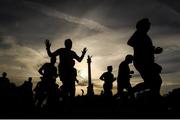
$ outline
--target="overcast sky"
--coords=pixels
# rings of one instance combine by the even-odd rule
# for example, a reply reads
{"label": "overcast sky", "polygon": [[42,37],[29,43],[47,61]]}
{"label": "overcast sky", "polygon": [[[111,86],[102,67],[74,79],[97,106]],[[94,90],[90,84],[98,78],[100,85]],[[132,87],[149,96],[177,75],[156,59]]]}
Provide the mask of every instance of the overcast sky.
{"label": "overcast sky", "polygon": [[[44,40],[49,39],[52,43],[52,51],[65,46],[64,45],[64,39],[71,38],[73,42],[73,50],[77,52],[78,55],[81,55],[81,50],[85,47],[89,48],[84,60],[80,63],[76,62],[76,66],[79,75],[80,83],[77,87],[78,90],[82,88],[86,90],[87,72],[87,54],[92,55],[92,76],[96,91],[100,92],[102,88],[102,82],[98,79],[101,74],[106,71],[107,65],[112,65],[114,69],[113,73],[116,77],[118,66],[127,54],[133,54],[133,51],[131,47],[127,45],[127,41],[135,31],[136,22],[144,17],[149,18],[152,25],[149,34],[153,42],[154,46],[161,46],[164,50],[162,54],[156,56],[156,62],[163,66],[163,71],[162,76],[163,80],[162,93],[166,93],[174,88],[180,87],[180,41],[179,43],[180,35],[180,1],[176,0],[107,0],[1,0],[0,3],[0,73],[6,71],[13,82],[19,84],[21,83],[30,76],[35,77],[39,77],[38,70],[43,63],[50,62],[45,49]],[[141,81],[137,71],[136,70],[134,77],[131,81],[133,86]],[[134,69],[132,64],[130,68]],[[116,86],[114,82],[114,89]]]}

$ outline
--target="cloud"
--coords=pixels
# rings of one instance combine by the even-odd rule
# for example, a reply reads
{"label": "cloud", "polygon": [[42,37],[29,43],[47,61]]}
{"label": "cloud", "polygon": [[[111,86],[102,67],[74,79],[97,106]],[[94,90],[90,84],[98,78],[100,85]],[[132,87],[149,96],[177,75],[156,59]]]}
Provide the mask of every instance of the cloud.
{"label": "cloud", "polygon": [[52,17],[54,17],[59,19],[63,19],[69,22],[79,24],[84,26],[90,29],[96,30],[99,31],[109,31],[107,30],[109,29],[104,26],[92,20],[91,20],[84,18],[80,18],[66,14],[57,10],[41,4],[30,2],[25,2],[26,6],[30,7],[31,8],[39,11],[39,8],[41,13],[42,11],[42,13]]}
{"label": "cloud", "polygon": [[[22,46],[17,43],[15,38],[12,36],[4,36],[0,43],[0,45],[5,46],[7,47],[1,47],[0,50],[1,51],[0,54],[1,57],[0,58],[1,63],[0,66],[1,68],[0,72],[6,71],[7,72],[9,76],[13,77],[26,77],[33,76],[31,77],[39,76],[38,72],[37,71],[39,66],[37,65],[44,63],[47,61],[42,54],[35,50],[31,48],[26,46]],[[19,80],[18,82],[20,82]]]}

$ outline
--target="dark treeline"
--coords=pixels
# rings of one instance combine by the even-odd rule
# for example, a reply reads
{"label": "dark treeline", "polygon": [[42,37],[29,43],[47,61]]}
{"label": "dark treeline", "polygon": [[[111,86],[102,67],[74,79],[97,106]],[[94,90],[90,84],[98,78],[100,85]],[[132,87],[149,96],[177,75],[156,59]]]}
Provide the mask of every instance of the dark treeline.
{"label": "dark treeline", "polygon": [[[94,95],[93,84],[91,81],[91,58],[89,55],[87,60],[88,66],[88,76],[87,95],[75,96],[76,87],[74,83],[79,82],[77,79],[77,71],[75,67],[75,61],[81,62],[84,58],[88,48],[83,48],[81,56],[78,56],[75,51],[71,50],[72,46],[72,42],[71,39],[66,39],[64,43],[65,47],[57,49],[53,53],[51,50],[51,42],[48,40],[45,41],[46,51],[51,61],[41,66],[38,71],[41,76],[34,89],[33,88],[32,78],[30,76],[21,86],[17,86],[8,79],[6,72],[3,72],[0,78],[0,117],[3,118],[179,118],[180,100],[180,89],[174,89],[165,96],[161,96],[160,92],[162,81],[160,74],[162,70],[162,66],[155,62],[155,54],[159,54],[163,52],[163,48],[154,46],[151,39],[147,34],[151,26],[149,19],[145,18],[137,22],[136,26],[136,30],[127,43],[130,46],[134,48],[134,55],[129,54],[125,56],[124,60],[119,65],[118,75],[117,78],[112,74],[113,68],[111,65],[107,66],[107,71],[102,74],[99,79],[104,81],[102,95]],[[140,74],[143,80],[143,82],[137,84],[136,86],[132,87],[130,83],[130,80],[135,71],[130,70],[129,64],[133,63],[134,66]],[[114,96],[112,93],[113,85],[113,81],[117,81],[117,92]],[[57,55],[59,58],[60,62],[57,69],[55,66]],[[56,82],[56,78],[59,77],[63,85],[59,86]]]}

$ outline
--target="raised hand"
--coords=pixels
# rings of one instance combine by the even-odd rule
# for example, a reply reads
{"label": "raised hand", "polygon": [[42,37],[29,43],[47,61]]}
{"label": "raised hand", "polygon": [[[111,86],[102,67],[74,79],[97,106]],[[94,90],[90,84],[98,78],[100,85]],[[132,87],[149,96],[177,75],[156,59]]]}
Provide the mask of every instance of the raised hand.
{"label": "raised hand", "polygon": [[154,54],[158,54],[162,53],[163,49],[164,48],[158,47],[156,48],[155,48],[154,52],[156,53]]}
{"label": "raised hand", "polygon": [[82,52],[84,55],[87,51],[87,48],[84,48]]}
{"label": "raised hand", "polygon": [[51,44],[49,40],[47,39],[45,42],[46,48],[50,48]]}

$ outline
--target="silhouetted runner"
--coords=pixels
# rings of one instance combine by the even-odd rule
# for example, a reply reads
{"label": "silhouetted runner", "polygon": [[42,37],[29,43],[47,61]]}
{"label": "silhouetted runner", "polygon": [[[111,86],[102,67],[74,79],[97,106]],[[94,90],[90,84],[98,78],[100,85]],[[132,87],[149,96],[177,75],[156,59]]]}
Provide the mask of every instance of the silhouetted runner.
{"label": "silhouetted runner", "polygon": [[50,63],[46,63],[37,71],[42,75],[41,80],[41,81],[37,83],[37,84],[34,90],[36,94],[35,95],[35,101],[37,105],[38,108],[41,108],[42,106],[42,102],[46,99],[44,98],[48,98],[54,94],[53,92],[56,92],[57,85],[56,84],[56,79],[58,75],[57,73],[57,69],[55,65],[56,61],[56,57],[54,56],[50,58]]}
{"label": "silhouetted runner", "polygon": [[107,72],[104,72],[100,77],[100,79],[104,81],[103,87],[104,91],[104,95],[107,96],[112,96],[112,91],[111,91],[113,86],[113,82],[117,79],[113,77],[115,76],[112,74],[113,67],[111,66],[107,66]]}
{"label": "silhouetted runner", "polygon": [[86,48],[83,49],[82,54],[80,57],[73,51],[71,50],[72,46],[72,42],[71,39],[66,39],[65,42],[65,48],[60,48],[53,52],[51,52],[50,48],[51,44],[48,39],[45,41],[47,52],[50,57],[55,56],[59,56],[60,62],[58,67],[60,79],[62,82],[63,83],[63,87],[62,88],[65,96],[69,96],[70,89],[68,88],[71,83],[72,75],[71,77],[71,72],[73,67],[72,63],[73,59],[78,60],[76,61],[81,62],[84,57],[85,54],[87,50]]}
{"label": "silhouetted runner", "polygon": [[117,82],[117,86],[118,96],[121,96],[122,93],[125,88],[128,92],[130,96],[131,95],[132,97],[132,88],[130,82],[130,78],[132,77],[131,73],[132,75],[134,72],[135,71],[130,71],[129,64],[132,63],[133,59],[133,56],[131,55],[127,55],[124,61],[120,63],[118,73]]}
{"label": "silhouetted runner", "polygon": [[57,69],[55,65],[56,61],[56,57],[51,57],[50,59],[50,63],[45,63],[38,71],[43,77],[44,81],[49,82],[47,83],[52,83],[50,82],[55,81],[58,75],[57,73]]}
{"label": "silhouetted runner", "polygon": [[136,31],[129,40],[128,43],[132,48],[133,46],[134,52],[134,62],[133,62],[135,67],[139,72],[144,81],[143,83],[139,83],[141,84],[141,88],[142,90],[148,88],[152,90],[153,87],[156,86],[156,82],[154,78],[153,80],[153,70],[154,58],[154,54],[158,54],[162,52],[162,48],[158,47],[157,48],[153,46],[151,38],[147,35],[148,30],[149,31],[151,24],[148,18],[143,18],[143,19],[137,22],[136,27],[137,30]]}

